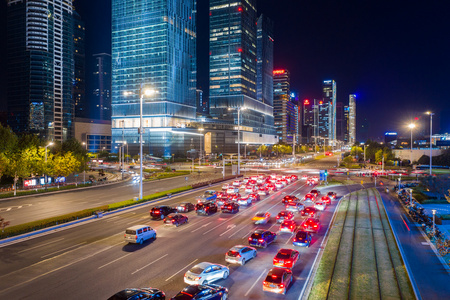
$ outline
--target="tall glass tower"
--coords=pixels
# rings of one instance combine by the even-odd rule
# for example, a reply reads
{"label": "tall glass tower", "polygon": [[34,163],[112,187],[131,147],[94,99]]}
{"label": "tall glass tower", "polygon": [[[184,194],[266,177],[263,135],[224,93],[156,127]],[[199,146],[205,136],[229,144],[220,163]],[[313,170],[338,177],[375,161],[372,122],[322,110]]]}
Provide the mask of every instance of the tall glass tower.
{"label": "tall glass tower", "polygon": [[[240,121],[244,132],[240,142],[252,139],[252,143],[264,143],[264,134],[275,134],[273,123],[273,110],[272,103],[267,103],[257,99],[257,37],[256,0],[237,1],[227,0],[210,0],[210,112],[211,116],[219,120],[225,120],[237,124],[238,120],[238,108],[246,108],[240,110]],[[253,134],[256,138],[251,138]]]}
{"label": "tall glass tower", "polygon": [[157,91],[153,96],[143,96],[143,134],[144,152],[158,156],[169,156],[178,152],[184,152],[189,145],[192,137],[175,131],[189,127],[196,115],[196,0],[112,0],[112,135],[114,144],[128,143],[131,154],[137,152],[139,142],[140,110],[140,87]]}
{"label": "tall glass tower", "polygon": [[8,124],[16,133],[37,133],[42,139],[63,141],[71,137],[74,117],[74,103],[72,95],[74,72],[74,49],[72,0],[32,0],[26,1],[8,0],[7,5],[8,81],[7,101],[8,105]]}
{"label": "tall glass tower", "polygon": [[323,83],[323,102],[319,109],[319,136],[329,139],[324,144],[330,145],[334,145],[336,138],[336,82],[333,80],[324,80]]}

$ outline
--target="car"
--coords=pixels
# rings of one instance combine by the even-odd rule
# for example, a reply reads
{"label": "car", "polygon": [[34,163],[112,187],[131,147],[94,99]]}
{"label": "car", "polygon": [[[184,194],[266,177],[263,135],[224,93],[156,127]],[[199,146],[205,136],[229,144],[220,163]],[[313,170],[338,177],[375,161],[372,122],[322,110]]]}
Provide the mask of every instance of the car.
{"label": "car", "polygon": [[316,198],[320,195],[320,191],[316,189],[314,189],[310,191],[309,194],[311,194],[315,196]]}
{"label": "car", "polygon": [[203,195],[198,198],[197,202],[215,201],[217,197],[217,195],[216,191],[212,190],[206,190]]}
{"label": "car", "polygon": [[244,184],[247,184],[250,179],[249,177],[244,177],[242,181]]}
{"label": "car", "polygon": [[239,188],[238,187],[230,186],[229,186],[227,190],[226,189],[227,194],[234,194],[239,192]]}
{"label": "car", "polygon": [[150,212],[150,214],[151,218],[155,220],[159,219],[162,220],[169,214],[177,211],[177,209],[166,205],[162,205],[154,207],[153,207]]}
{"label": "car", "polygon": [[236,181],[233,181],[232,185],[236,187],[239,187],[241,184],[242,183],[238,180],[234,180]]}
{"label": "car", "polygon": [[188,284],[205,284],[213,282],[222,279],[226,279],[229,274],[229,268],[223,265],[207,262],[203,262],[194,266],[184,274],[184,282]]}
{"label": "car", "polygon": [[260,195],[269,195],[270,193],[269,188],[265,187],[260,187],[257,192]]}
{"label": "car", "polygon": [[171,226],[170,225],[178,227],[178,226],[183,224],[188,223],[188,217],[184,215],[180,214],[169,214],[163,221],[165,225]]}
{"label": "car", "polygon": [[286,294],[288,288],[291,283],[293,278],[293,274],[291,270],[287,268],[273,267],[275,268],[270,269],[263,283],[263,291],[272,292],[282,294]]}
{"label": "car", "polygon": [[302,230],[307,231],[318,232],[320,228],[320,222],[318,218],[307,218],[301,225]]}
{"label": "car", "polygon": [[296,202],[289,202],[291,203],[287,203],[285,207],[286,210],[289,211],[297,213],[300,213],[305,207],[302,203]]}
{"label": "car", "polygon": [[283,182],[279,181],[278,180],[275,184],[275,186],[279,189],[283,188],[285,186]]}
{"label": "car", "polygon": [[261,198],[259,194],[255,193],[251,193],[253,194],[249,194],[248,197],[252,199],[252,201],[257,202],[255,201],[260,201]]}
{"label": "car", "polygon": [[281,223],[285,220],[290,220],[294,219],[294,214],[292,212],[284,210],[285,211],[281,211],[277,214],[276,219],[277,223]]}
{"label": "car", "polygon": [[216,199],[216,204],[219,206],[221,206],[225,204],[225,203],[230,201],[228,197],[221,197]]}
{"label": "car", "polygon": [[177,211],[180,212],[188,212],[194,210],[195,210],[195,205],[189,202],[182,202],[184,203],[180,203],[177,207]]}
{"label": "car", "polygon": [[279,231],[282,232],[286,232],[291,233],[295,232],[295,231],[297,227],[297,223],[293,220],[285,220],[281,223]]}
{"label": "car", "polygon": [[257,255],[257,250],[253,247],[242,245],[238,245],[233,247],[227,252],[225,256],[225,260],[229,263],[236,263],[242,265],[243,265],[248,261],[256,257]]}
{"label": "car", "polygon": [[259,224],[266,224],[269,222],[271,215],[269,212],[257,212],[253,218],[252,219],[253,223],[258,225]]}
{"label": "car", "polygon": [[335,192],[331,191],[327,193],[327,196],[331,198],[329,199],[336,200],[337,194]]}
{"label": "car", "polygon": [[276,255],[273,260],[273,265],[277,267],[282,267],[292,269],[297,261],[298,261],[300,255],[298,251],[293,249],[280,249]]}
{"label": "car", "polygon": [[318,200],[314,205],[314,209],[315,208],[320,211],[326,210],[325,209],[326,205],[325,202],[321,201],[322,200]]}
{"label": "car", "polygon": [[252,198],[251,198],[248,196],[244,196],[237,200],[237,203],[240,205],[244,206],[248,206],[252,204]]}
{"label": "car", "polygon": [[218,210],[218,208],[216,204],[212,202],[201,202],[203,203],[198,203],[195,208],[197,215],[209,215],[217,212]]}
{"label": "car", "polygon": [[108,298],[108,300],[133,300],[137,299],[150,300],[165,300],[165,294],[161,290],[154,288],[128,288],[119,292]]}
{"label": "car", "polygon": [[321,199],[321,201],[325,203],[326,205],[330,205],[331,204],[331,200],[330,197],[326,196],[322,196]]}
{"label": "car", "polygon": [[224,300],[228,298],[228,289],[222,286],[213,284],[204,284],[202,285],[190,285],[186,287],[180,292],[175,296],[170,299],[173,300],[202,300],[206,299],[211,300]]}
{"label": "car", "polygon": [[317,183],[312,179],[307,179],[306,184],[309,186],[313,186]]}
{"label": "car", "polygon": [[286,203],[292,202],[299,201],[299,200],[296,196],[292,195],[287,195],[283,197],[282,202],[284,204],[288,204]]}
{"label": "car", "polygon": [[229,187],[229,184],[223,184],[222,186],[222,190],[226,191]]}
{"label": "car", "polygon": [[304,204],[307,205],[311,205],[315,202],[316,198],[313,194],[306,194],[303,199]]}
{"label": "car", "polygon": [[293,244],[294,246],[309,247],[311,243],[312,239],[311,233],[306,231],[298,230],[293,240]]}
{"label": "car", "polygon": [[256,192],[256,190],[255,186],[251,185],[248,185],[246,186],[244,191],[247,193],[251,193]]}
{"label": "car", "polygon": [[264,229],[256,229],[251,235],[248,239],[249,243],[249,245],[259,247],[266,248],[266,247],[277,239],[277,234],[274,232],[269,231]]}
{"label": "car", "polygon": [[290,177],[292,181],[294,181],[298,180],[298,176],[293,174],[290,176]]}
{"label": "car", "polygon": [[238,201],[241,197],[241,195],[237,193],[238,194],[230,194],[228,195],[228,199],[234,201]]}
{"label": "car", "polygon": [[222,213],[235,213],[239,212],[239,204],[231,201],[229,202],[227,202],[222,205],[221,208]]}
{"label": "car", "polygon": [[308,176],[306,175],[302,175],[301,178],[301,180],[305,180],[305,182],[308,178]]}
{"label": "car", "polygon": [[307,207],[305,207],[305,209],[301,211],[301,215],[304,216],[313,217],[317,215],[318,214],[318,210],[315,208],[311,206]]}
{"label": "car", "polygon": [[146,239],[156,239],[156,231],[152,228],[147,225],[135,225],[131,227],[130,227],[125,230],[124,238],[126,242],[131,243],[138,243],[142,245]]}
{"label": "car", "polygon": [[274,184],[270,183],[265,186],[270,190],[268,191],[272,191],[274,192],[278,191],[278,189]]}
{"label": "car", "polygon": [[316,183],[320,182],[319,181],[319,177],[317,176],[312,176],[312,180]]}

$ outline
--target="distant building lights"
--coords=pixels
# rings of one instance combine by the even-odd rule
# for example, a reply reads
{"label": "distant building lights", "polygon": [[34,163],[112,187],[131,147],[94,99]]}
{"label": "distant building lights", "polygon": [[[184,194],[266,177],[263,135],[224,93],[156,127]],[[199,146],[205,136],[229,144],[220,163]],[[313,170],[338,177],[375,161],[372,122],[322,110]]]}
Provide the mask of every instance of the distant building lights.
{"label": "distant building lights", "polygon": [[285,70],[283,69],[281,70],[274,70],[273,73],[275,75],[280,75],[285,73]]}

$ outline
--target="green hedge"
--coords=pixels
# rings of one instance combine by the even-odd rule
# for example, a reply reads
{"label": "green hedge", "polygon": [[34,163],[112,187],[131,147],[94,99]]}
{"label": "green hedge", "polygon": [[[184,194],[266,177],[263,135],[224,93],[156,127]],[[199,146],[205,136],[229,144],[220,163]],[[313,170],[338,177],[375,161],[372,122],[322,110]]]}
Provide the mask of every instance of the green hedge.
{"label": "green hedge", "polygon": [[0,239],[1,239],[18,235],[49,227],[87,217],[91,216],[98,211],[110,211],[144,202],[167,196],[169,194],[175,194],[192,189],[192,185],[173,189],[148,195],[137,201],[132,200],[128,200],[101,206],[72,213],[36,221],[30,222],[9,227],[6,227],[4,231],[0,233]]}

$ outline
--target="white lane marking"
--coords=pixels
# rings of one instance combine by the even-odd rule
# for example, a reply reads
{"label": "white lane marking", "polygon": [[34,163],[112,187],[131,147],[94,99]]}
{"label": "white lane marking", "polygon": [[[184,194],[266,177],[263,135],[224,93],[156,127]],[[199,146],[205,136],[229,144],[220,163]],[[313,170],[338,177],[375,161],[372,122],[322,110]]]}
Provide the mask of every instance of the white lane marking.
{"label": "white lane marking", "polygon": [[190,231],[193,232],[194,232],[201,229],[202,228],[206,227],[213,222],[209,222],[209,223],[203,225],[194,230]]}
{"label": "white lane marking", "polygon": [[267,271],[267,269],[264,269],[263,271],[257,279],[249,289],[245,295],[244,295],[246,298],[254,286],[258,283],[261,278]]}
{"label": "white lane marking", "polygon": [[198,260],[199,259],[196,259],[190,263],[183,268],[178,271],[174,274],[165,280],[166,281],[168,281],[175,276],[187,268]]}
{"label": "white lane marking", "polygon": [[169,255],[167,254],[164,255],[150,263],[146,265],[139,269],[138,269],[132,273],[130,274],[133,275],[143,269],[149,266],[165,257]]}
{"label": "white lane marking", "polygon": [[20,251],[17,253],[22,253],[37,248],[48,245],[49,244],[51,244],[65,239],[63,238],[59,238],[61,239],[54,240],[44,244],[38,245],[34,247],[28,248]]}
{"label": "white lane marking", "polygon": [[246,235],[242,237],[242,239],[246,238],[252,233],[256,230],[254,229],[253,229],[249,231]]}
{"label": "white lane marking", "polygon": [[[197,222],[191,223],[189,220],[189,225],[187,225],[187,226],[180,229],[177,231],[182,231],[198,224],[204,221],[205,220],[200,220]],[[190,218],[192,218],[191,216]]]}
{"label": "white lane marking", "polygon": [[[75,245],[73,245],[71,246],[54,252],[47,254],[43,256],[40,257],[43,258],[51,256],[54,254],[61,252],[65,252],[64,251],[81,245],[88,243],[86,241]],[[74,250],[76,250],[75,248]]]}
{"label": "white lane marking", "polygon": [[285,245],[287,245],[289,241],[293,238],[294,234],[295,233],[292,233],[288,240],[285,242]]}
{"label": "white lane marking", "polygon": [[97,268],[100,269],[109,265],[128,256],[134,253],[129,253],[125,255],[114,260],[103,265]]}
{"label": "white lane marking", "polygon": [[223,236],[225,234],[229,231],[236,227],[236,225],[232,224],[231,224],[227,226],[227,230],[218,236]]}
{"label": "white lane marking", "polygon": [[423,245],[429,246],[431,244],[427,242],[421,242],[422,246]]}
{"label": "white lane marking", "polygon": [[246,227],[242,227],[236,231],[231,235],[228,237],[230,238],[241,230],[245,228]]}
{"label": "white lane marking", "polygon": [[[122,242],[115,244],[107,247],[94,253],[89,255],[73,261],[67,264],[44,273],[37,276],[29,279],[25,281],[9,287],[5,289],[0,291],[0,294],[17,287],[26,284],[44,276],[48,275],[55,272],[79,262],[87,259],[92,257],[113,247],[124,243]],[[44,260],[30,266],[28,267],[31,267],[42,263],[54,259],[52,258],[50,259]]]}

